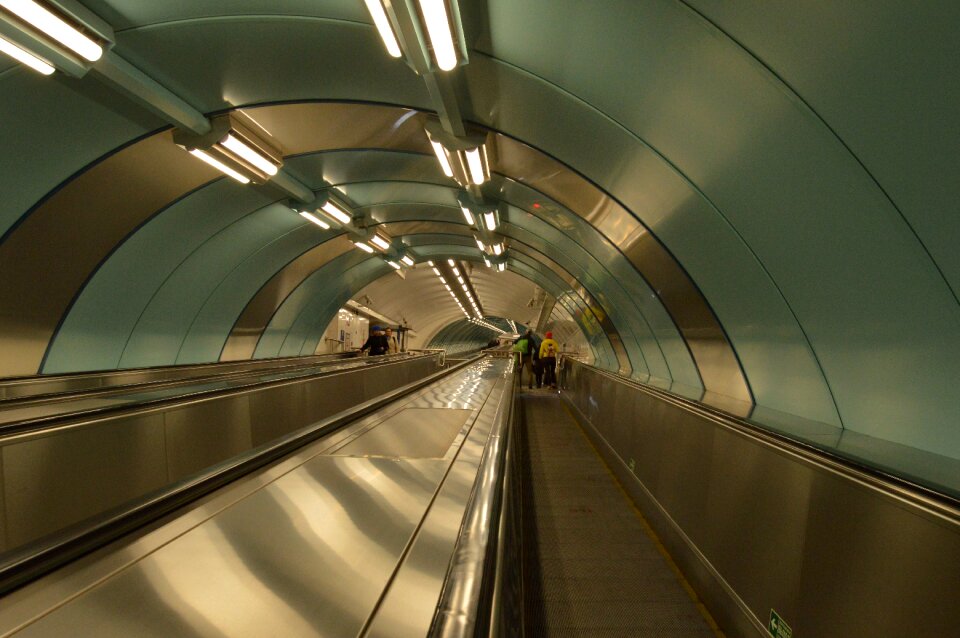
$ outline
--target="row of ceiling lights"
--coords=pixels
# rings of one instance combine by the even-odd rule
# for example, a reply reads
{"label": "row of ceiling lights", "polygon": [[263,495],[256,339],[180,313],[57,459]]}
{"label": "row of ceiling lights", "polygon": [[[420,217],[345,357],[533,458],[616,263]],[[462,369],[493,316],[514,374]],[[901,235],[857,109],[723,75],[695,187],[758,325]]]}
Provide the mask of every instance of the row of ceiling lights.
{"label": "row of ceiling lights", "polygon": [[0,0],[0,51],[43,75],[51,75],[59,66],[74,75],[80,75],[103,55],[105,42],[91,34],[113,36],[111,31],[91,28],[93,20],[80,20],[81,16],[89,18],[88,12],[81,6],[74,7],[71,15],[31,0]]}
{"label": "row of ceiling lights", "polygon": [[[437,71],[450,71],[466,62],[466,48],[463,38],[458,6],[455,0],[416,0],[416,11],[411,3],[389,2],[382,0],[364,0],[367,8],[389,55],[395,58],[402,58],[419,74],[426,75]],[[455,134],[437,118],[426,121],[425,130],[430,144],[445,175],[456,180],[465,190],[480,186],[490,179],[490,160],[486,143],[487,134]],[[461,210],[468,225],[480,231],[474,237],[486,265],[491,268],[495,262],[499,271],[506,271],[506,247],[503,241],[493,234],[498,228],[499,216],[496,207],[482,202],[482,196],[475,197],[468,192],[463,192],[459,197]]]}
{"label": "row of ceiling lights", "polygon": [[439,278],[441,282],[465,316],[469,318],[469,314],[441,272],[436,266],[433,261],[428,261],[428,265],[432,268],[434,272]]}
{"label": "row of ceiling lights", "polygon": [[470,318],[469,321],[477,325],[487,328],[500,334],[507,334],[505,331],[486,321],[486,320],[474,318]]}
{"label": "row of ceiling lights", "polygon": [[[99,34],[112,41],[112,30],[80,5],[70,0],[60,0],[55,10],[32,0],[0,0],[0,50],[32,68],[46,74],[52,73],[55,67],[29,48],[55,52],[56,60],[67,59],[66,72],[73,70],[70,64],[78,64],[75,54],[92,63],[101,58],[106,43],[90,37],[89,33]],[[199,134],[179,129],[174,132],[174,141],[192,155],[240,183],[265,183],[277,175],[283,164],[280,146],[265,131],[259,133],[233,113],[211,119],[207,133]],[[456,179],[464,186],[482,184],[489,179],[489,160],[483,136],[455,136],[442,129],[437,122],[428,122],[427,135],[445,174]],[[384,258],[395,270],[415,262],[405,251],[391,248],[391,239],[381,234],[367,235],[352,225],[353,216],[329,194],[307,207],[296,201],[291,207],[306,219],[326,230],[336,226],[350,233],[357,248],[372,254],[376,249],[387,254]],[[442,70],[449,71],[465,60],[457,3],[440,0],[418,0],[430,45],[428,57]],[[394,30],[398,22],[396,6],[388,17],[380,0],[365,0],[390,55],[400,58],[401,52]],[[486,245],[478,236],[476,240],[488,267],[492,266],[490,255],[500,257],[506,249],[502,241]],[[495,208],[479,212],[488,233],[497,230],[498,218]],[[467,223],[481,228],[467,204],[461,205]],[[419,20],[410,20],[415,29],[423,30]],[[498,270],[506,270],[505,261],[499,259]],[[458,35],[455,47],[454,25]]]}
{"label": "row of ceiling lights", "polygon": [[[47,76],[56,70],[47,57],[58,60],[66,72],[76,75],[89,69],[76,55],[90,63],[101,59],[108,39],[112,41],[112,30],[73,0],[58,0],[55,6],[46,7],[33,0],[0,0],[0,51]],[[193,156],[242,184],[263,184],[277,176],[283,164],[281,146],[247,116],[231,113],[212,118],[208,130],[201,134],[181,129],[174,130],[174,142]],[[410,254],[399,246],[393,248],[390,238],[382,234],[369,235],[354,226],[349,207],[328,192],[308,205],[294,200],[290,205],[296,212],[322,229],[341,228],[350,234],[357,248],[371,254],[377,251],[384,253],[384,261],[396,270],[415,264]],[[105,35],[103,42],[90,37],[91,32]],[[47,52],[46,58],[30,49]]]}
{"label": "row of ceiling lights", "polygon": [[472,306],[475,314],[478,317],[482,316],[479,307],[477,299],[473,295],[467,283],[467,275],[453,259],[448,259],[448,264],[451,268],[467,299]]}

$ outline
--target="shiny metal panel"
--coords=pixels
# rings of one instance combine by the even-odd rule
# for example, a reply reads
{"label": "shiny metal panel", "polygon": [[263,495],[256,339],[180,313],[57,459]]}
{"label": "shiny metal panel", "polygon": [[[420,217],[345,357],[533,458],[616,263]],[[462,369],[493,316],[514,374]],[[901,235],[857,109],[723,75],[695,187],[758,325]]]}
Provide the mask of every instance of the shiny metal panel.
{"label": "shiny metal panel", "polygon": [[482,407],[441,488],[433,505],[425,518],[421,529],[371,621],[366,635],[388,638],[420,637],[427,635],[435,614],[452,556],[457,544],[466,507],[476,481],[478,468],[499,411],[505,408],[504,395],[512,396],[507,385],[513,383],[511,366],[505,360],[495,361],[488,358],[482,368],[466,381],[467,393],[482,401]]}
{"label": "shiny metal panel", "polygon": [[169,482],[166,453],[167,447],[163,414],[155,413],[139,418],[134,424],[125,419],[115,419],[84,428],[19,439],[2,444],[5,519],[8,543],[3,549],[14,548],[135,497],[140,496]]}
{"label": "shiny metal panel", "polygon": [[275,384],[199,400],[193,399],[168,409],[152,408],[91,422],[76,422],[51,430],[6,437],[2,440],[4,509],[10,549],[162,487],[247,450],[403,385],[410,378],[420,379],[437,370],[436,356],[401,357],[383,365],[379,385],[364,385],[363,376],[378,368],[355,367],[311,378],[283,380]]}
{"label": "shiny metal panel", "polygon": [[[7,613],[0,613],[0,632],[15,629],[14,635],[75,636],[78,627],[97,636],[143,635],[256,636],[281,630],[286,635],[360,635],[365,626],[372,630],[397,601],[409,605],[416,613],[392,618],[398,628],[420,622],[419,635],[425,635],[460,528],[460,523],[498,404],[509,362],[484,359],[367,416],[269,468],[236,482],[141,538],[88,557],[17,592]],[[425,412],[453,404],[472,417],[462,424],[451,448],[457,451],[441,459],[362,458],[324,454],[344,442],[375,430],[384,419],[410,408]]]}
{"label": "shiny metal panel", "polygon": [[[98,636],[153,636],[194,635],[265,636],[281,630],[284,635],[357,635],[394,569],[446,469],[440,461],[318,456],[146,557],[137,564],[16,634],[22,636],[74,635],[78,626]],[[152,611],[131,613],[135,609]]]}
{"label": "shiny metal panel", "polygon": [[[798,632],[811,635],[901,635],[948,636],[960,620],[960,611],[950,602],[960,590],[960,576],[943,566],[960,562],[960,511],[902,487],[866,475],[799,448],[776,442],[738,426],[728,419],[634,385],[570,360],[565,364],[563,388],[614,469],[724,629],[731,635],[759,636],[772,607]],[[603,386],[622,386],[612,391]]]}
{"label": "shiny metal panel", "polygon": [[225,400],[209,400],[166,411],[164,417],[167,448],[169,479],[174,481],[252,448],[250,398],[242,395]]}
{"label": "shiny metal panel", "polygon": [[471,410],[457,410],[430,408],[406,408],[382,421],[375,427],[336,451],[337,455],[356,456],[388,456],[394,458],[442,458],[453,443],[457,433],[471,414]]}

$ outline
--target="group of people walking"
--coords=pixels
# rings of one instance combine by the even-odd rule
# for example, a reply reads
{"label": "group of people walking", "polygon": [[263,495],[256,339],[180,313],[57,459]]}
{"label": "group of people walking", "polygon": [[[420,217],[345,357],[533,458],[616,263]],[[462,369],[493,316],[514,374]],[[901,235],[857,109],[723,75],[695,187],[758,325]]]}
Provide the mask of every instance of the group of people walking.
{"label": "group of people walking", "polygon": [[369,349],[370,355],[375,356],[390,354],[395,354],[400,352],[399,343],[391,327],[382,328],[380,325],[371,326],[370,333],[367,340],[359,350],[363,352]]}
{"label": "group of people walking", "polygon": [[[556,358],[560,348],[557,343],[552,337],[552,332],[545,332],[545,337],[541,342],[531,330],[528,330],[514,342],[513,351],[518,353],[518,363],[522,375],[526,370],[529,388],[533,389],[535,380],[537,389],[545,385],[551,388],[556,388]],[[521,375],[521,385],[524,380]]]}

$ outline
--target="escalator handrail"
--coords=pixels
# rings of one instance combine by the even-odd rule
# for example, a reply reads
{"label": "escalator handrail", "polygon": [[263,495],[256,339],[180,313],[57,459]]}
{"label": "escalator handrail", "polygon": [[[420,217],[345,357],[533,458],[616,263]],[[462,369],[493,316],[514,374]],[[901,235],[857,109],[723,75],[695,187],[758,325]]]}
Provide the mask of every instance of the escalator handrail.
{"label": "escalator handrail", "polygon": [[489,624],[498,575],[496,570],[498,549],[501,540],[498,536],[501,515],[508,454],[513,440],[511,434],[516,413],[515,401],[520,376],[511,372],[499,405],[495,420],[481,458],[476,479],[462,521],[460,531],[429,633],[430,638],[461,638],[483,634]]}
{"label": "escalator handrail", "polygon": [[[164,408],[225,396],[236,393],[254,391],[263,388],[298,382],[347,372],[356,368],[330,370],[325,366],[314,373],[277,379],[252,381],[227,388],[202,389],[173,396],[115,405],[104,406],[45,416],[0,425],[0,440],[3,437],[68,425],[81,425],[91,419],[99,420],[114,415],[131,415],[140,411]],[[372,358],[364,366],[377,367],[413,359],[436,356],[434,353],[421,355],[397,355]],[[291,374],[303,368],[285,371]],[[268,369],[260,374],[272,374]]]}

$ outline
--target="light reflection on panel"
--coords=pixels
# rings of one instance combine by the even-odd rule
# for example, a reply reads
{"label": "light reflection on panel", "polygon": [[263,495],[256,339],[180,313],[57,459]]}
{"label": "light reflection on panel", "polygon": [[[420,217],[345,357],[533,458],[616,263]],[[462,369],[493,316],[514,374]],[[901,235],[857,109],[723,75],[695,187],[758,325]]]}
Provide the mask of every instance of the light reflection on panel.
{"label": "light reflection on panel", "polygon": [[[356,635],[378,598],[445,470],[444,461],[335,457],[321,455],[147,557],[128,570],[25,629],[19,636],[74,635],[79,626],[90,635],[107,636],[215,635],[244,636],[287,635]],[[130,609],[144,610],[134,616]]]}

